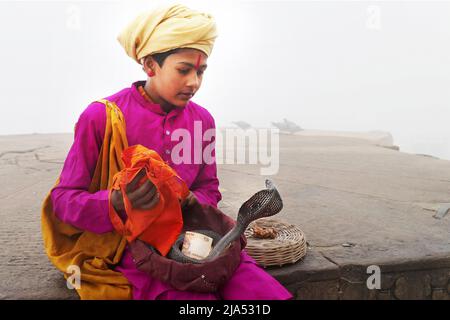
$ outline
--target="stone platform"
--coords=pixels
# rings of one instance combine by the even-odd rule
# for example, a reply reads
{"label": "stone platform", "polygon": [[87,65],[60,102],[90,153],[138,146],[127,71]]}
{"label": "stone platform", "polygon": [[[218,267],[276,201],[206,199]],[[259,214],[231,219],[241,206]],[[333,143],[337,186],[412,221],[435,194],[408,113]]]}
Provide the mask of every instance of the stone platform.
{"label": "stone platform", "polygon": [[[440,219],[432,217],[441,204],[450,202],[450,161],[427,156],[402,153],[394,147],[378,145],[374,140],[346,136],[308,135],[280,135],[280,166],[277,174],[270,177],[279,189],[284,201],[284,208],[276,217],[298,225],[305,233],[308,243],[307,257],[295,264],[267,269],[299,299],[449,299],[450,285],[450,213]],[[55,182],[72,141],[72,134],[0,136],[0,178],[3,183],[0,192],[0,299],[77,299],[76,293],[68,289],[62,276],[49,262],[43,250],[40,226],[40,209],[42,201]],[[261,165],[219,165],[219,175],[223,200],[218,207],[234,218],[243,201],[264,187],[264,176],[260,175]],[[381,289],[368,289],[366,283],[368,277],[367,266],[377,265],[381,272]]]}

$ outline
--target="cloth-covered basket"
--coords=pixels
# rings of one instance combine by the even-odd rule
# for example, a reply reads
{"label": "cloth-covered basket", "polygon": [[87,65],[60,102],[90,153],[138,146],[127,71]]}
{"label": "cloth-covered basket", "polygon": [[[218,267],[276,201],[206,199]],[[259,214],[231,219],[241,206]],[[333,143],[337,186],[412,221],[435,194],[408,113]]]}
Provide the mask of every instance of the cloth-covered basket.
{"label": "cloth-covered basket", "polygon": [[[303,258],[306,254],[307,248],[305,236],[301,229],[297,226],[278,219],[268,218],[262,218],[251,222],[244,233],[247,239],[246,251],[250,256],[256,260],[258,264],[264,267],[275,266],[281,266],[287,264],[294,263]],[[275,239],[261,239],[253,237],[253,229],[255,225],[265,228],[274,228],[277,232]]]}
{"label": "cloth-covered basket", "polygon": [[[145,243],[140,240],[136,240],[130,243],[131,252],[138,269],[149,274],[151,276],[169,284],[175,289],[183,291],[190,291],[207,293],[216,291],[229,280],[238,266],[241,260],[240,255],[247,242],[244,234],[241,237],[234,241],[228,249],[218,257],[210,261],[199,264],[187,263],[181,263],[163,256],[151,250]],[[234,227],[236,222],[232,219],[213,206],[196,203],[184,209],[183,210],[183,232],[187,231],[202,230],[211,230],[223,236]]]}

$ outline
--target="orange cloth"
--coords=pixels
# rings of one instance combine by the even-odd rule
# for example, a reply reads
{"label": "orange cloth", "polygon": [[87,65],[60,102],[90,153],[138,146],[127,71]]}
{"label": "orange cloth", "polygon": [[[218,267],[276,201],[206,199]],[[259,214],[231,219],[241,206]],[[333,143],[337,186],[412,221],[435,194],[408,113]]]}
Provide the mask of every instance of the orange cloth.
{"label": "orange cloth", "polygon": [[[132,299],[132,286],[122,273],[114,270],[115,266],[119,264],[127,243],[125,237],[115,232],[110,232],[102,234],[96,234],[91,232],[80,230],[59,220],[54,213],[51,198],[49,192],[42,205],[42,231],[45,250],[50,260],[58,269],[64,273],[65,278],[71,275],[69,267],[75,265],[79,267],[81,272],[81,285],[77,292],[81,299]],[[103,99],[98,101],[106,106],[106,123],[104,139],[89,190],[92,193],[110,188],[113,178],[125,165],[119,160],[122,152],[128,145],[124,119],[120,109],[113,103]],[[55,184],[55,186],[59,184],[59,176]]]}
{"label": "orange cloth", "polygon": [[[158,153],[141,145],[134,145],[124,150],[122,156],[125,168],[114,176],[113,185],[110,191],[110,200],[112,189],[121,190],[123,196],[125,209],[128,219],[124,223],[113,207],[111,201],[109,203],[109,210],[111,222],[118,233],[125,235],[128,241],[131,242],[137,238],[151,245],[159,251],[165,257],[182,230],[183,222],[180,201],[185,199],[189,194],[189,190],[186,184],[169,165],[167,165]],[[126,194],[126,187],[143,167],[147,174],[139,181],[138,186],[140,186],[145,182],[147,178],[155,185],[160,196],[159,201],[153,208],[147,210],[133,208]]]}

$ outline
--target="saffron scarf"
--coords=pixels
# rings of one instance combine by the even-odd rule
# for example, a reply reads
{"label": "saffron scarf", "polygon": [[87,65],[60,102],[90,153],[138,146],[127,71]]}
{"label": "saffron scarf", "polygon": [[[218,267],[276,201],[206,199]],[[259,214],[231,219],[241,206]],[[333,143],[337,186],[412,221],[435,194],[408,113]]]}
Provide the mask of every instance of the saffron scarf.
{"label": "saffron scarf", "polygon": [[[91,232],[80,230],[59,220],[54,212],[49,191],[44,201],[42,207],[41,225],[45,250],[51,262],[55,265],[57,269],[63,272],[66,279],[71,275],[69,267],[74,265],[79,267],[81,272],[81,287],[76,289],[81,299],[132,299],[132,286],[122,274],[114,270],[114,266],[119,264],[127,243],[126,238],[115,231],[102,234],[96,234]],[[103,99],[98,101],[105,105],[107,118],[104,138],[92,180],[88,191],[94,193],[101,190],[111,189],[114,176],[125,167],[121,159],[122,151],[128,147],[125,122],[120,109],[112,102]],[[58,186],[59,176],[54,186]]]}

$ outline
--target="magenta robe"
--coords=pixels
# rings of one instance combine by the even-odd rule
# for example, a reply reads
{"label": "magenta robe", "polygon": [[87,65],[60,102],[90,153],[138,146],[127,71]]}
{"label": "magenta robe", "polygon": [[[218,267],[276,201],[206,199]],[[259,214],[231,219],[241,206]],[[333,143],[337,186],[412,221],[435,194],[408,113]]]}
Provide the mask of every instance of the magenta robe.
{"label": "magenta robe", "polygon": [[[207,110],[191,101],[183,108],[178,108],[166,113],[158,105],[147,101],[139,92],[136,86],[146,82],[135,82],[129,89],[128,87],[105,99],[115,102],[123,113],[126,125],[126,133],[129,145],[141,144],[158,152],[180,176],[201,203],[209,204],[216,207],[222,197],[219,191],[216,163],[195,163],[193,151],[191,164],[174,164],[171,159],[171,150],[180,141],[171,141],[171,133],[178,128],[187,129],[191,135],[191,144],[194,140],[194,121],[201,121],[203,134],[206,130],[215,128],[214,119]],[[81,114],[77,123],[77,131],[61,172],[59,185],[50,192],[55,213],[59,219],[80,229],[98,233],[105,233],[113,230],[108,211],[108,190],[102,190],[92,194],[87,191],[93,175],[105,133],[106,119],[105,105],[94,101]],[[128,248],[126,248],[122,259],[116,270],[121,271],[132,285],[134,299],[224,299],[228,300],[241,299],[289,299],[293,296],[277,281],[256,264],[254,260],[243,251],[241,255],[242,261],[229,282],[217,293],[209,294],[177,291],[168,285],[136,269]],[[203,149],[212,142],[206,141],[201,144]]]}

